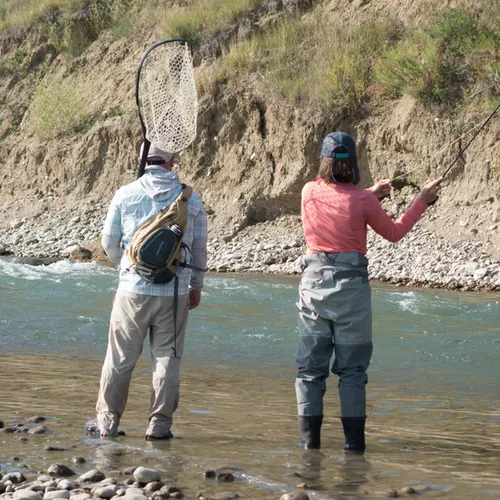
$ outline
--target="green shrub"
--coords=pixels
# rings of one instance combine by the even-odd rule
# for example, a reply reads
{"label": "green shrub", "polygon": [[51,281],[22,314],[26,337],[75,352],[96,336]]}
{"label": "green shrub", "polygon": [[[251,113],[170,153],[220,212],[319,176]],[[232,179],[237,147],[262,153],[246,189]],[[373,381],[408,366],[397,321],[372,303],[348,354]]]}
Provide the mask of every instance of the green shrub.
{"label": "green shrub", "polygon": [[88,122],[85,111],[85,103],[77,82],[69,79],[58,81],[54,81],[48,87],[42,84],[36,89],[35,94],[30,107],[31,115],[31,119],[35,133],[42,139],[47,139],[55,137],[62,134],[70,134],[81,130]]}
{"label": "green shrub", "polygon": [[248,40],[234,45],[222,63],[219,76],[231,80],[238,80],[250,73],[269,91],[294,103],[302,102],[318,107],[333,107],[339,113],[348,110],[354,110],[361,102],[371,78],[371,65],[378,51],[397,35],[397,31],[395,25],[372,22],[353,28],[340,24],[336,25],[326,21],[320,13],[308,22],[296,18],[286,21],[266,32],[258,34]]}
{"label": "green shrub", "polygon": [[482,81],[482,85],[488,86],[496,77],[496,65],[499,60],[500,46],[500,24],[497,17],[490,18],[489,23],[480,21],[466,11],[450,8],[437,13],[424,28],[413,31],[410,36],[384,51],[375,67],[376,77],[390,95],[407,94],[415,96],[426,102],[458,102],[464,98],[464,90],[476,82]]}
{"label": "green shrub", "polygon": [[407,94],[430,101],[442,100],[442,82],[440,81],[438,48],[430,36],[419,29],[408,39],[402,41],[394,47],[388,49],[375,66],[375,75],[377,80],[385,86],[387,93],[392,95]]}

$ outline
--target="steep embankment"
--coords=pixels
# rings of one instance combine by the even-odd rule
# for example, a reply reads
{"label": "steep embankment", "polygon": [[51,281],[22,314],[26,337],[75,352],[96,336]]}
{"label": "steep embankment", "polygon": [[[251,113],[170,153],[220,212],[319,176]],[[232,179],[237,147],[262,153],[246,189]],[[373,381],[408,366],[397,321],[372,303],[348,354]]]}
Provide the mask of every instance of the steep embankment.
{"label": "steep embankment", "polygon": [[[397,181],[391,198],[383,203],[391,213],[398,216],[417,191],[416,185],[438,175],[456,156],[459,144],[455,141],[487,116],[485,108],[457,101],[451,106],[425,105],[418,98],[407,95],[385,98],[376,83],[365,89],[354,108],[332,109],[306,101],[289,101],[265,89],[266,74],[253,71],[229,78],[219,69],[233,37],[242,40],[299,14],[302,23],[308,22],[320,8],[327,23],[356,26],[370,20],[391,21],[399,32],[428,19],[436,7],[434,1],[355,2],[263,1],[236,23],[222,29],[197,47],[196,78],[200,85],[199,134],[194,144],[182,154],[181,176],[201,193],[210,216],[210,234],[213,250],[211,268],[291,271],[302,245],[298,220],[301,186],[315,176],[322,137],[332,129],[343,129],[357,136],[364,186],[382,178],[392,178],[413,170],[412,174]],[[0,116],[0,203],[1,223],[0,248],[17,255],[59,255],[76,244],[94,249],[107,204],[116,188],[135,178],[137,153],[141,140],[139,123],[135,112],[134,91],[136,66],[145,49],[163,37],[159,29],[141,28],[139,23],[125,39],[106,29],[77,58],[58,50],[39,23],[20,33],[2,34],[0,85],[2,104]],[[439,201],[419,224],[419,244],[390,251],[379,242],[372,272],[380,277],[438,281],[444,283],[456,278],[461,286],[486,278],[485,284],[500,284],[500,275],[493,262],[500,257],[500,129],[497,121],[492,121],[448,177]],[[34,132],[33,99],[40,91],[40,83],[49,86],[55,81],[69,82],[86,104],[75,133],[62,133],[46,139]],[[286,255],[273,255],[272,246],[278,240]],[[483,1],[474,5],[478,15],[492,2]],[[62,88],[60,97],[62,121],[66,110]],[[457,265],[471,265],[458,279]],[[439,274],[431,274],[440,260],[445,262]],[[240,258],[230,248],[244,245]],[[424,255],[426,270],[414,260]],[[491,267],[481,279],[476,270]],[[261,253],[250,250],[262,241]],[[462,139],[462,146],[472,137],[471,133]]]}

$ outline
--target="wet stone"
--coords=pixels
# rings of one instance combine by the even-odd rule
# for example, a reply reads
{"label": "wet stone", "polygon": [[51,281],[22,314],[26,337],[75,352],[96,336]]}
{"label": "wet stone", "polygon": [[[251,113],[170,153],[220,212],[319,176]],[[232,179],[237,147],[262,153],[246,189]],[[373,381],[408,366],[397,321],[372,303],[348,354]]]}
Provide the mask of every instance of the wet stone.
{"label": "wet stone", "polygon": [[26,477],[21,473],[19,472],[13,472],[7,474],[3,476],[2,480],[3,482],[10,481],[14,484],[19,484],[27,481]]}
{"label": "wet stone", "polygon": [[75,464],[81,464],[86,462],[86,459],[83,457],[75,456],[71,458],[71,462]]}
{"label": "wet stone", "polygon": [[49,431],[45,426],[41,425],[38,425],[30,429],[28,429],[26,428],[21,431],[23,432],[27,432],[30,434],[45,434],[49,432]]}
{"label": "wet stone", "polygon": [[174,486],[170,485],[164,485],[157,493],[159,496],[168,497],[175,493],[181,492],[182,491],[178,488]]}
{"label": "wet stone", "polygon": [[57,487],[58,490],[70,490],[74,489],[74,483],[71,481],[67,479],[62,479],[62,480],[58,482]]}
{"label": "wet stone", "polygon": [[309,496],[304,492],[302,491],[298,491],[300,492],[294,492],[286,493],[280,497],[280,500],[309,500]]}
{"label": "wet stone", "polygon": [[203,475],[205,479],[212,479],[216,478],[216,472],[213,470],[208,470],[204,472]]}
{"label": "wet stone", "polygon": [[229,492],[224,492],[208,497],[209,500],[235,500],[240,498],[238,494],[237,493]]}
{"label": "wet stone", "polygon": [[155,481],[148,483],[144,488],[144,492],[147,496],[151,496],[151,494],[155,492],[160,490],[163,486],[163,483],[159,481]]}
{"label": "wet stone", "polygon": [[90,490],[85,488],[77,488],[75,489],[74,489],[70,492],[71,498],[74,498],[75,495],[90,494]]}
{"label": "wet stone", "polygon": [[381,491],[380,496],[384,496],[390,498],[398,498],[399,496],[399,494],[397,490],[393,489],[389,489],[384,492],[382,492]]}
{"label": "wet stone", "polygon": [[16,500],[42,500],[42,495],[38,492],[28,489],[22,489],[14,492],[14,494],[13,498]]}
{"label": "wet stone", "polygon": [[137,482],[143,483],[147,484],[148,483],[161,480],[161,476],[159,472],[153,469],[142,467],[138,467],[134,472],[134,477]]}
{"label": "wet stone", "polygon": [[222,482],[230,482],[234,481],[234,475],[230,472],[220,472],[217,476],[217,481]]}
{"label": "wet stone", "polygon": [[79,482],[90,483],[96,483],[104,480],[105,476],[103,472],[97,469],[93,469],[79,476],[78,480]]}
{"label": "wet stone", "polygon": [[46,491],[43,497],[43,500],[52,500],[61,498],[64,499],[69,499],[71,493],[67,490],[55,490],[53,491]]}
{"label": "wet stone", "polygon": [[46,419],[44,416],[32,416],[27,419],[28,422],[37,423],[43,422],[47,420]]}
{"label": "wet stone", "polygon": [[103,487],[93,490],[93,496],[99,498],[109,500],[113,497],[114,497],[118,488],[116,485],[110,485]]}
{"label": "wet stone", "polygon": [[48,468],[47,473],[52,476],[71,476],[76,475],[75,472],[65,465],[63,464],[53,464]]}
{"label": "wet stone", "polygon": [[413,487],[409,486],[404,486],[401,490],[402,493],[406,495],[416,495],[419,493]]}
{"label": "wet stone", "polygon": [[38,482],[36,482],[31,485],[30,489],[34,491],[39,492],[43,495],[44,491],[44,487]]}

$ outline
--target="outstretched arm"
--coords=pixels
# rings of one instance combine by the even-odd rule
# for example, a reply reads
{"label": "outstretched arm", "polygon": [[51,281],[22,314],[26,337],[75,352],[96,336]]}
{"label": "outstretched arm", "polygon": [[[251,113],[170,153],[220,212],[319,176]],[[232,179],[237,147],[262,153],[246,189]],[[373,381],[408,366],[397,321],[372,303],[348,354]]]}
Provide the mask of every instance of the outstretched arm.
{"label": "outstretched arm", "polygon": [[425,185],[415,200],[405,213],[396,221],[392,220],[386,213],[381,206],[378,200],[373,196],[368,196],[366,200],[365,211],[365,217],[367,222],[375,231],[386,239],[392,242],[396,242],[403,238],[412,228],[431,203],[437,199],[441,183],[443,179],[440,178]]}
{"label": "outstretched arm", "polygon": [[388,179],[384,179],[384,180],[379,181],[371,187],[367,189],[367,190],[372,192],[378,199],[382,199],[385,196],[389,194],[392,188],[392,184],[391,183]]}

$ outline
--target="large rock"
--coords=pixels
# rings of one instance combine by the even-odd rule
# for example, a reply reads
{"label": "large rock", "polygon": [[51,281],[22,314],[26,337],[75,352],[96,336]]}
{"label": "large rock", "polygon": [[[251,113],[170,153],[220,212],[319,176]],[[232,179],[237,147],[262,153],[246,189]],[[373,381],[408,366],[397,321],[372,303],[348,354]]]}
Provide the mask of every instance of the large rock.
{"label": "large rock", "polygon": [[25,476],[20,472],[13,472],[7,474],[3,476],[2,480],[3,482],[10,481],[14,484],[19,484],[24,482],[27,480]]}
{"label": "large rock", "polygon": [[155,481],[161,481],[161,476],[159,472],[153,469],[149,469],[144,467],[138,467],[134,472],[133,476],[137,482],[146,484]]}
{"label": "large rock", "polygon": [[53,464],[48,468],[47,473],[52,476],[63,476],[63,477],[76,475],[74,471],[65,465],[63,464]]}
{"label": "large rock", "polygon": [[14,492],[14,494],[13,498],[16,500],[42,500],[42,495],[38,492],[28,489],[22,489]]}
{"label": "large rock", "polygon": [[90,483],[96,483],[101,481],[105,479],[105,476],[103,472],[97,469],[93,469],[79,476],[78,480],[79,482]]}
{"label": "large rock", "polygon": [[70,495],[70,493],[68,490],[64,489],[65,490],[60,490],[50,491],[46,492],[43,497],[43,500],[53,500],[61,498],[64,499],[69,499]]}

